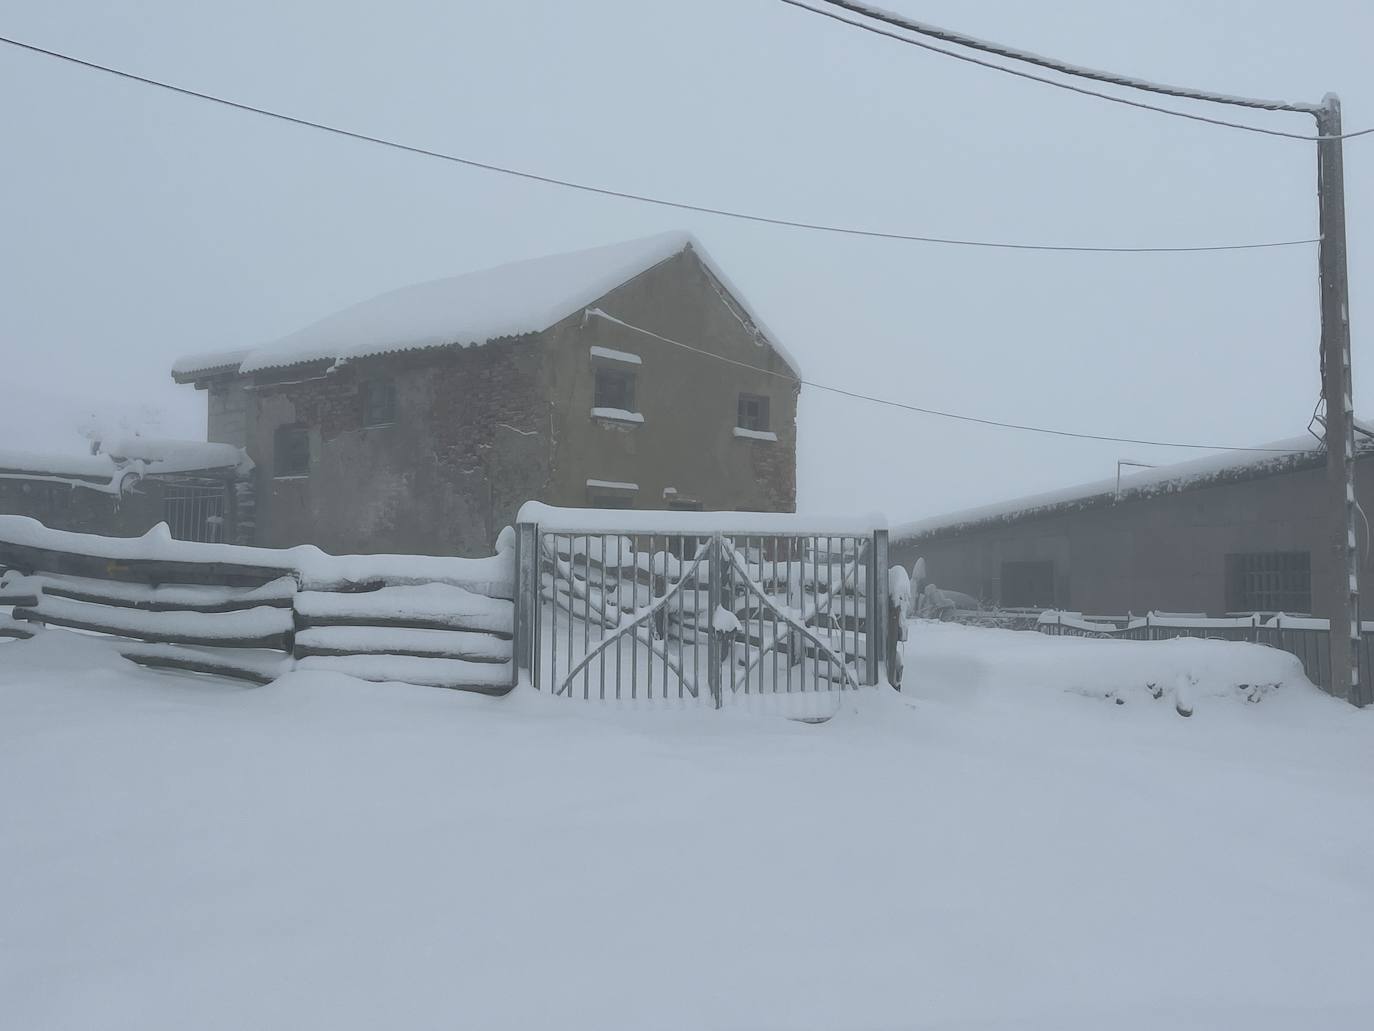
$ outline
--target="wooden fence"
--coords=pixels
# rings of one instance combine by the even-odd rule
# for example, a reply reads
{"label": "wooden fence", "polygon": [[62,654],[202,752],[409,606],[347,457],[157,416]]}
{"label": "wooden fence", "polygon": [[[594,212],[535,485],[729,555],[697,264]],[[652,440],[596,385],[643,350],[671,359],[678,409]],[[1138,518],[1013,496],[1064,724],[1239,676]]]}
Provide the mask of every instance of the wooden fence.
{"label": "wooden fence", "polygon": [[414,556],[330,556],[312,547],[268,549],[177,541],[160,525],[139,538],[110,538],[51,530],[26,517],[0,515],[0,606],[13,606],[13,616],[0,618],[0,636],[28,638],[44,625],[110,636],[126,659],[148,666],[186,670],[265,683],[294,668],[337,671],[366,680],[402,682],[503,694],[514,685],[514,535],[504,535],[493,558],[473,559]]}

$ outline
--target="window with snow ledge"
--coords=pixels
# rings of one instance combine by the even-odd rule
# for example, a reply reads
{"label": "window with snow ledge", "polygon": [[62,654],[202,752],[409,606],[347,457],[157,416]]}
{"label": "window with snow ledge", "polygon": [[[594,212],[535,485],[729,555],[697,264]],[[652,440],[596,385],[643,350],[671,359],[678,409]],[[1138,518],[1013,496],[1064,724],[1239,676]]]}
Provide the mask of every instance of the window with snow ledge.
{"label": "window with snow ledge", "polygon": [[767,434],[766,439],[776,439],[776,436],[770,433],[770,399],[764,395],[741,393],[738,398],[736,428],[754,434]]}
{"label": "window with snow ledge", "polygon": [[591,414],[592,418],[629,425],[639,425],[644,423],[644,418],[641,413],[617,408],[601,407],[592,407]]}
{"label": "window with snow ledge", "polygon": [[297,424],[290,424],[277,427],[274,436],[273,478],[302,477],[309,475],[310,459],[309,431],[307,427]]}
{"label": "window with snow ledge", "polygon": [[613,367],[598,367],[595,371],[594,408],[599,409],[617,410],[632,413],[636,412],[635,395],[635,374],[629,370]]}
{"label": "window with snow ledge", "polygon": [[362,385],[363,427],[376,427],[390,425],[396,422],[397,408],[395,382],[389,379],[376,379],[365,381]]}
{"label": "window with snow ledge", "polygon": [[593,359],[618,362],[637,366],[642,364],[642,358],[636,354],[612,349],[600,346],[590,346],[590,354]]}
{"label": "window with snow ledge", "polygon": [[774,442],[778,440],[776,433],[769,431],[760,431],[747,429],[736,426],[733,430],[733,435],[738,438]]}

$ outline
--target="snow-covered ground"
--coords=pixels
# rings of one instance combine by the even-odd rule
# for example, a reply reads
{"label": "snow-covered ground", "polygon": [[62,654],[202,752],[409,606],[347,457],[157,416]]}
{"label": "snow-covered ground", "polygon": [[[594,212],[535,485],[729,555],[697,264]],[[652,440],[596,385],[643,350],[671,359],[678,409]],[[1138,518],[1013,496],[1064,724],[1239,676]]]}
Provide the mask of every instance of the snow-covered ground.
{"label": "snow-covered ground", "polygon": [[1374,1025],[1374,982],[1363,972],[1374,915],[1374,717],[1319,695],[1283,653],[1228,644],[1096,642],[917,624],[907,653],[908,695],[868,694],[819,727],[740,712],[629,711],[520,693],[500,699],[297,672],[264,689],[143,670],[113,661],[101,642],[57,631],[0,647],[0,1026],[25,1029],[548,1028],[1366,1029]]}

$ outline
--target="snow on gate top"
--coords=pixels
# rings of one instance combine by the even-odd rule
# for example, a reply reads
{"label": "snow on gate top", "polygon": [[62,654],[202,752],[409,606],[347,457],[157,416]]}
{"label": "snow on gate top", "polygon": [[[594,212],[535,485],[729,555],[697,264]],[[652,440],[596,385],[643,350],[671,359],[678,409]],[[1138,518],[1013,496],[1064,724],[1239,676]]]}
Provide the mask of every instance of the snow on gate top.
{"label": "snow on gate top", "polygon": [[800,378],[800,369],[691,234],[680,230],[580,251],[525,260],[394,290],[340,311],[294,333],[259,348],[194,355],[181,358],[173,365],[173,377],[184,381],[206,372],[236,370],[242,374],[322,360],[340,360],[401,351],[449,346],[471,347],[498,339],[543,331],[638,275],[689,248],[748,315],[760,335]]}
{"label": "snow on gate top", "polygon": [[717,532],[743,535],[864,536],[887,527],[886,517],[877,514],[831,516],[788,513],[719,511],[606,510],[556,507],[537,502],[528,502],[521,506],[517,518],[518,523],[537,523],[542,531],[583,534],[681,534],[703,536]]}

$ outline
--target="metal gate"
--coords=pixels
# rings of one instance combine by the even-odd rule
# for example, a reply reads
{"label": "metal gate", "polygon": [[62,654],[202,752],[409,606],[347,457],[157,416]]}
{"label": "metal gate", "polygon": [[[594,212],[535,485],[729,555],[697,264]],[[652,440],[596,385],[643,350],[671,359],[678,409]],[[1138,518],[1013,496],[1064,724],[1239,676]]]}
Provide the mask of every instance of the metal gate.
{"label": "metal gate", "polygon": [[[886,531],[823,533],[706,531],[704,525],[721,514],[672,513],[681,523],[662,531],[661,513],[645,513],[638,526],[632,512],[598,512],[567,519],[570,525],[521,523],[518,536],[520,578],[517,653],[534,686],[555,696],[588,700],[653,700],[718,708],[734,699],[834,696],[879,682],[886,617]],[[619,517],[625,522],[621,532],[605,532],[604,520]],[[604,525],[596,532],[584,528],[593,514]],[[798,517],[779,514],[777,523],[797,522]]]}
{"label": "metal gate", "polygon": [[226,513],[226,484],[219,480],[191,477],[160,478],[163,492],[163,518],[170,530],[172,537],[179,540],[216,543],[224,541],[224,525]]}

